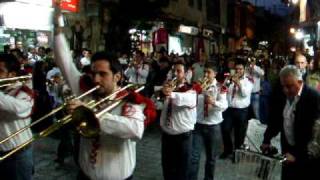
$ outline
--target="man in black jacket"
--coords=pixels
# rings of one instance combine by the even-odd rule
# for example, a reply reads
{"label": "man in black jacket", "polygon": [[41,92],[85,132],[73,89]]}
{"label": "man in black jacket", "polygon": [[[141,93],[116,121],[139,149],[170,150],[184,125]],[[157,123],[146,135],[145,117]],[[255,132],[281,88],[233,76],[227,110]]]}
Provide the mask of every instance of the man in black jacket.
{"label": "man in black jacket", "polygon": [[312,137],[312,130],[315,120],[320,117],[320,97],[319,93],[305,85],[302,79],[302,75],[298,68],[292,65],[288,65],[281,70],[280,75],[280,81],[282,86],[283,92],[279,91],[280,86],[275,90],[271,100],[270,108],[270,117],[268,126],[264,135],[264,139],[261,148],[264,152],[270,148],[270,143],[271,139],[281,132],[281,140],[282,152],[287,160],[283,165],[282,174],[282,180],[293,179],[313,179],[320,176],[316,174],[316,167],[319,166],[319,159],[310,159],[308,155],[307,146]]}

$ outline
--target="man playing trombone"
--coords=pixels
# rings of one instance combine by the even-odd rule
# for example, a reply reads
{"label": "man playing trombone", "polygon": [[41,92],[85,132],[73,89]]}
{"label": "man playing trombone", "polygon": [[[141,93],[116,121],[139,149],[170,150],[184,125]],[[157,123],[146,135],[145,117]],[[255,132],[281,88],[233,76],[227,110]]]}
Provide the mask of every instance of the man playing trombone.
{"label": "man playing trombone", "polygon": [[[132,179],[132,177],[136,162],[136,140],[141,139],[144,131],[144,122],[145,116],[144,111],[145,105],[132,102],[126,102],[117,106],[112,110],[104,114],[100,117],[96,117],[100,131],[98,137],[91,139],[81,137],[79,153],[79,163],[81,171],[78,177],[79,180],[85,180],[89,179],[96,180],[117,180]],[[96,93],[94,100],[102,98],[114,93],[120,89],[118,85],[121,78],[121,66],[117,60],[103,52],[100,52],[93,55],[91,59],[91,66],[93,74],[93,79],[95,84],[100,85]],[[80,94],[79,84],[80,74],[73,63],[65,37],[58,28],[56,29],[55,40],[56,61],[74,94]],[[78,100],[74,100],[69,103],[68,108],[71,112],[83,104]],[[111,101],[117,97],[112,97],[108,99]]]}
{"label": "man playing trombone", "polygon": [[[4,88],[0,92],[0,114],[1,118],[0,123],[0,139],[3,140],[12,134],[31,123],[30,115],[31,115],[33,104],[33,95],[31,82],[27,81],[24,83],[17,81],[15,82],[11,82],[12,84]],[[5,141],[0,144],[0,155],[3,159],[0,162],[0,172],[2,180],[31,180],[32,176],[33,164],[32,149],[30,145],[25,147],[10,157],[5,159],[3,157],[11,151],[32,138],[32,134],[29,127],[27,130]],[[10,54],[0,54],[0,79],[19,78],[20,64],[14,56]]]}

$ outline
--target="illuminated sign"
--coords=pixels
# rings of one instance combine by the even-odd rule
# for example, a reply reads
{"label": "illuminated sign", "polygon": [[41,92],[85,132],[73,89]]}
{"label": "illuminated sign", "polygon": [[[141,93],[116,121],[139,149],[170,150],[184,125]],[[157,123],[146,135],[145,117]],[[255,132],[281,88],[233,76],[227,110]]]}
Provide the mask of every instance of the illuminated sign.
{"label": "illuminated sign", "polygon": [[[79,0],[61,0],[60,4],[60,8],[63,10],[65,10],[73,12],[78,12],[79,8]],[[51,3],[55,4],[54,2],[57,0],[52,0],[53,2]]]}
{"label": "illuminated sign", "polygon": [[178,32],[179,30],[179,32],[193,35],[197,35],[199,33],[199,29],[195,27],[190,26],[180,25],[179,28]]}

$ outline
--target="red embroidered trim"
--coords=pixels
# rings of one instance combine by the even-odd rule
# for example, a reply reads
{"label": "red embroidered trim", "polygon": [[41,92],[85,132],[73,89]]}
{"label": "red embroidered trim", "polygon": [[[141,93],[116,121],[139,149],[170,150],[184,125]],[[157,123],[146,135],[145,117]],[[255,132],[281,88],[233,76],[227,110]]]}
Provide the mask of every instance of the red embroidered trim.
{"label": "red embroidered trim", "polygon": [[90,153],[89,159],[90,157],[90,162],[92,165],[96,164],[97,160],[98,151],[101,145],[100,142],[100,136],[97,137],[92,140],[91,152]]}
{"label": "red embroidered trim", "polygon": [[[20,92],[25,92],[31,99],[30,101],[35,98],[36,95],[34,91],[27,86],[24,85],[22,86],[15,92],[14,97],[17,97]],[[34,111],[35,106],[33,105],[32,109],[29,115],[28,115],[24,117],[22,117],[22,119],[26,119],[31,117],[31,116]]]}

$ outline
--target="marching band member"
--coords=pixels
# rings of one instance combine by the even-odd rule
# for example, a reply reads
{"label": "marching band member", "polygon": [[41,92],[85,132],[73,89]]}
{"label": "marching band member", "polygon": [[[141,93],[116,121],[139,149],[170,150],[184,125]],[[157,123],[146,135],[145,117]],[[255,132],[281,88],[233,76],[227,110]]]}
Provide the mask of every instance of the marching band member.
{"label": "marching band member", "polygon": [[[102,117],[97,118],[100,128],[100,133],[97,138],[91,139],[81,138],[80,142],[79,163],[81,170],[78,179],[81,180],[89,179],[94,180],[115,180],[132,179],[133,173],[136,163],[136,141],[142,138],[144,130],[144,119],[151,116],[144,115],[155,111],[150,104],[142,104],[134,102],[127,102],[116,107],[110,112],[105,113]],[[98,98],[106,97],[119,89],[118,83],[121,78],[121,66],[117,60],[103,52],[100,52],[93,55],[91,59],[91,66],[93,74],[94,83],[101,86],[96,94]],[[65,37],[57,28],[55,39],[56,61],[74,94],[80,94],[79,84],[80,74],[73,63]],[[69,103],[69,109],[71,112],[82,104],[79,100],[74,100]]]}
{"label": "marching band member", "polygon": [[[250,104],[250,99],[253,85],[245,75],[245,64],[242,60],[238,60],[235,65],[236,74],[231,77],[227,95],[228,105],[228,109],[224,113],[224,120],[221,127],[224,147],[224,151],[220,157],[220,158],[224,159],[232,155],[234,149],[239,149],[243,145],[246,134],[246,131],[248,122],[248,108]],[[232,142],[231,133],[234,127],[234,148]]]}
{"label": "marching band member", "polygon": [[174,65],[176,78],[173,82],[167,81],[164,85],[162,91],[166,97],[164,103],[160,119],[160,125],[163,131],[162,138],[162,161],[163,175],[165,180],[188,180],[188,169],[190,161],[192,138],[192,130],[194,129],[194,125],[196,121],[196,99],[197,95],[195,90],[194,90],[186,84],[185,73],[185,65],[179,62]]}
{"label": "marching band member", "polygon": [[209,180],[214,180],[215,160],[216,155],[215,152],[215,146],[217,146],[219,142],[217,138],[220,137],[220,124],[223,120],[222,113],[228,106],[227,97],[227,89],[219,84],[215,78],[216,76],[216,68],[211,64],[206,64],[204,71],[204,82],[202,82],[202,93],[198,95],[197,112],[197,122],[195,126],[195,130],[193,132],[193,141],[191,163],[190,175],[190,179],[198,180],[198,175],[199,163],[202,150],[202,146],[204,146],[206,154],[205,175],[204,179]]}
{"label": "marching band member", "polygon": [[128,78],[130,83],[143,84],[145,84],[149,71],[149,66],[143,62],[144,60],[144,53],[141,51],[137,51],[132,62],[129,66],[124,72],[125,76]]}
{"label": "marching band member", "polygon": [[[3,89],[0,93],[0,113],[1,117],[0,124],[0,140],[4,139],[14,133],[23,128],[31,123],[30,115],[31,115],[33,104],[33,94],[31,81],[27,81],[26,83],[17,82],[10,86]],[[0,169],[1,179],[8,180],[32,180],[33,161],[32,152],[32,148],[30,145],[25,147],[10,157],[0,162]],[[20,64],[14,56],[9,54],[0,54],[0,79],[18,77],[20,70]],[[0,145],[0,156],[2,156],[21,145],[33,137],[30,129],[28,129]]]}

